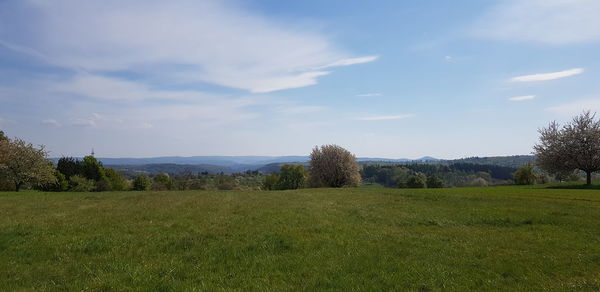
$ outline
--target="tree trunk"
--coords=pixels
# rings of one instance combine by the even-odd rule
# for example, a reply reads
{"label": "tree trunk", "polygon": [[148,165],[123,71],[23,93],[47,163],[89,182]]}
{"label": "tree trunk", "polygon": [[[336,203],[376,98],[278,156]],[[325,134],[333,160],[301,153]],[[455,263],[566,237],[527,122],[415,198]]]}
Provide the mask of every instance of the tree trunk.
{"label": "tree trunk", "polygon": [[22,185],[22,183],[15,183],[15,188],[16,192],[20,192],[19,191]]}
{"label": "tree trunk", "polygon": [[592,172],[591,171],[587,171],[586,174],[587,176],[586,183],[589,187],[592,184],[591,177]]}

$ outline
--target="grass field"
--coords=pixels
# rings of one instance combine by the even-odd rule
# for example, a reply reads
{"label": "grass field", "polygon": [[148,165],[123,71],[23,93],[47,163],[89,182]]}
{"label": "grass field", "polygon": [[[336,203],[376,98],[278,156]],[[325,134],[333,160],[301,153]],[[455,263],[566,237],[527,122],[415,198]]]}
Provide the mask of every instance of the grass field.
{"label": "grass field", "polygon": [[130,290],[151,291],[210,290],[476,290],[600,290],[600,191],[533,188],[529,187],[492,187],[488,188],[426,189],[309,189],[294,191],[250,192],[223,191],[88,193],[0,193],[0,290]]}

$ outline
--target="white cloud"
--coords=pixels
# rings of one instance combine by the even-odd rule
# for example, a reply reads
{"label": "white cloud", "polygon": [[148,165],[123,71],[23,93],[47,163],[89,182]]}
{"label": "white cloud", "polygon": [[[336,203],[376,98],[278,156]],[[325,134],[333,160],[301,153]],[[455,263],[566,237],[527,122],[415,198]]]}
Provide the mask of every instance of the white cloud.
{"label": "white cloud", "polygon": [[509,80],[512,82],[524,82],[543,81],[559,79],[568,77],[581,74],[584,72],[584,68],[576,68],[557,72],[545,73],[533,74],[514,77]]}
{"label": "white cloud", "polygon": [[146,129],[150,129],[154,127],[153,124],[146,122],[145,122],[141,124],[140,127]]}
{"label": "white cloud", "polygon": [[353,58],[344,59],[337,61],[323,67],[326,68],[331,67],[346,66],[358,64],[366,63],[374,61],[378,59],[378,56],[367,56],[363,57]]}
{"label": "white cloud", "polygon": [[47,82],[42,85],[46,90],[61,93],[65,93],[102,100],[110,100],[131,101],[147,99],[159,99],[201,101],[207,99],[209,95],[201,92],[193,91],[174,91],[156,90],[143,83],[118,79],[85,73],[80,73],[69,79],[58,81]]}
{"label": "white cloud", "polygon": [[361,97],[373,97],[382,96],[382,94],[380,93],[367,93],[363,94],[359,94],[356,96]]}
{"label": "white cloud", "polygon": [[287,106],[283,107],[278,107],[277,112],[288,115],[301,114],[305,114],[319,112],[325,110],[326,108],[322,106]]}
{"label": "white cloud", "polygon": [[535,99],[536,96],[534,95],[527,95],[523,96],[517,96],[509,98],[510,101],[522,101]]}
{"label": "white cloud", "polygon": [[475,23],[473,33],[479,37],[497,40],[510,41],[527,41],[554,44],[562,44],[592,42],[600,42],[600,19],[598,15],[600,8],[600,1],[596,0],[505,0],[485,13],[481,19]]}
{"label": "white cloud", "polygon": [[26,54],[40,56],[52,64],[85,71],[123,71],[157,75],[161,79],[167,79],[199,81],[256,92],[265,92],[314,85],[319,77],[330,73],[321,69],[375,61],[376,56],[353,57],[343,52],[318,32],[301,29],[299,24],[277,22],[235,7],[224,1],[193,1],[189,0],[157,1],[133,0],[125,2],[114,0],[97,0],[93,1],[61,0],[49,2],[33,0],[14,1],[3,4],[5,8],[19,12],[12,16],[7,12],[0,20],[0,39],[4,45]]}
{"label": "white cloud", "polygon": [[42,121],[42,124],[49,125],[57,127],[61,127],[62,125],[61,123],[53,119],[47,119]]}
{"label": "white cloud", "polygon": [[415,115],[413,114],[403,114],[399,115],[379,116],[374,116],[357,118],[357,120],[366,121],[371,121],[390,120],[398,120],[412,117]]}
{"label": "white cloud", "polygon": [[571,116],[579,114],[585,111],[600,112],[600,98],[595,98],[591,99],[585,99],[576,101],[569,103],[564,104],[546,108],[545,110],[561,115],[566,116]]}

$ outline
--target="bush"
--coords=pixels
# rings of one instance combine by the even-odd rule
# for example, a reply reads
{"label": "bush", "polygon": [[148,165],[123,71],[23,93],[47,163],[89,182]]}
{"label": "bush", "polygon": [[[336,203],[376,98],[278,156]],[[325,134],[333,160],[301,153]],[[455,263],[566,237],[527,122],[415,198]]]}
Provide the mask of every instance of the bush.
{"label": "bush", "polygon": [[92,180],[78,175],[74,175],[70,177],[69,182],[69,191],[78,192],[89,192],[95,190],[95,182]]}
{"label": "bush", "polygon": [[434,175],[427,177],[426,184],[428,188],[443,188],[444,184],[442,180],[438,177]]}
{"label": "bush", "polygon": [[236,180],[231,176],[223,174],[219,174],[215,179],[215,184],[218,190],[233,190],[237,188],[238,184]]}
{"label": "bush", "polygon": [[489,184],[487,180],[483,178],[479,177],[477,177],[468,182],[467,186],[474,186],[479,187],[488,186]]}
{"label": "bush", "polygon": [[526,164],[519,168],[514,174],[514,178],[515,184],[520,185],[531,185],[535,184],[537,177],[537,176],[534,172],[534,167],[530,164]]}
{"label": "bush", "polygon": [[133,181],[132,186],[133,190],[140,191],[144,191],[149,190],[151,186],[151,182],[147,175],[143,175],[145,174],[140,174],[135,177]]}
{"label": "bush", "polygon": [[105,176],[108,183],[110,185],[110,189],[114,191],[121,191],[125,190],[129,187],[128,182],[122,174],[113,169],[109,168],[105,168],[104,171]]}
{"label": "bush", "polygon": [[342,147],[335,145],[325,145],[323,146],[314,148],[310,156],[311,157],[310,164],[311,168],[310,177],[310,185],[314,187],[354,187],[360,185],[361,181],[360,170],[359,166],[354,155]]}
{"label": "bush", "polygon": [[426,182],[426,178],[421,174],[417,174],[408,178],[408,179],[406,182],[406,187],[411,188],[424,188],[427,186]]}
{"label": "bush", "polygon": [[277,190],[279,186],[278,187],[279,180],[279,176],[277,173],[273,173],[265,177],[263,184],[263,189],[268,190]]}
{"label": "bush", "polygon": [[168,174],[164,173],[162,173],[154,176],[152,185],[152,189],[155,190],[171,190],[173,187],[173,181]]}
{"label": "bush", "polygon": [[279,178],[277,182],[277,189],[283,190],[292,189],[296,189],[301,188],[305,186],[306,176],[306,172],[303,165],[286,164],[281,167],[281,171],[279,175]]}
{"label": "bush", "polygon": [[65,175],[64,175],[57,170],[55,170],[55,174],[56,180],[52,182],[47,183],[43,183],[36,186],[36,189],[43,191],[50,192],[56,192],[67,191],[69,188],[69,180],[66,179]]}

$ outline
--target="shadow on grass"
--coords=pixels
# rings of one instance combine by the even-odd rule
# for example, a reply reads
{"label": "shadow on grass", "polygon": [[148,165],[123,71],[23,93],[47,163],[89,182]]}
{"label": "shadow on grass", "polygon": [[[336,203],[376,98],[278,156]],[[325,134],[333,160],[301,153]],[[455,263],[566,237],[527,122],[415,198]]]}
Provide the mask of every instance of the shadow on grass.
{"label": "shadow on grass", "polygon": [[547,188],[552,189],[589,189],[600,190],[600,185],[596,184],[597,185],[591,184],[593,185],[579,184],[561,184],[559,185],[552,185],[547,187]]}

